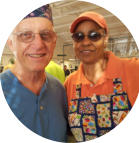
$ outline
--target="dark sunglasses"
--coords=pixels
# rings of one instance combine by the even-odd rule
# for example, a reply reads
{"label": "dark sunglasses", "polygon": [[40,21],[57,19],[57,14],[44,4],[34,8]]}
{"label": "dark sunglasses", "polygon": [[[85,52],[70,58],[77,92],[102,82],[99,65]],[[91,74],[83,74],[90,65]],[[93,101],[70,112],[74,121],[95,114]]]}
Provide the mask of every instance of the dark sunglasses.
{"label": "dark sunglasses", "polygon": [[85,34],[81,32],[77,32],[72,35],[72,39],[76,42],[80,42],[84,40],[85,36],[87,36],[89,40],[93,41],[94,42],[95,42],[101,39],[105,34],[102,34],[98,32],[92,31],[91,31],[87,34],[89,35],[85,35]]}

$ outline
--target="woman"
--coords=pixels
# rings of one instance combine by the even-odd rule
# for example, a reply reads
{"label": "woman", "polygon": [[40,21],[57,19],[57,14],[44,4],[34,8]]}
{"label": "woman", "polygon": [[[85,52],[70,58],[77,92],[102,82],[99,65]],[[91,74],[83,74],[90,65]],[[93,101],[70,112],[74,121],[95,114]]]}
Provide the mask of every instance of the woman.
{"label": "woman", "polygon": [[70,75],[65,82],[65,86],[67,91],[69,111],[69,123],[71,130],[77,141],[85,141],[93,139],[102,135],[108,132],[121,122],[128,113],[133,105],[136,99],[137,95],[139,91],[139,73],[138,75],[139,67],[139,60],[135,58],[131,59],[121,59],[117,57],[111,52],[105,51],[106,46],[108,41],[108,28],[104,17],[97,13],[91,12],[85,12],[80,15],[72,24],[70,30],[72,34],[73,42],[74,47],[76,56],[80,59],[81,63],[79,69]]}

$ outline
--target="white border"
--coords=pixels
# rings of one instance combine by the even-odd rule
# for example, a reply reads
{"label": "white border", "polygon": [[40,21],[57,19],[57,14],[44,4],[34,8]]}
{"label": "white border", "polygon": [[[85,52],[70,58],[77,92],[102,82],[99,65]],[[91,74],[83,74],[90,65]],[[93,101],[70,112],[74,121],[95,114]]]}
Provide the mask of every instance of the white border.
{"label": "white border", "polygon": [[[21,19],[30,12],[40,6],[49,2],[54,2],[54,0],[23,0],[25,1],[19,0],[1,0],[0,3],[0,19],[1,17],[0,24],[0,54],[2,54],[2,51],[8,37],[10,33]],[[24,127],[13,114],[10,110],[6,102],[2,93],[1,88],[0,89],[0,133],[1,137],[0,138],[0,142],[10,143],[9,142],[19,143],[31,142],[36,143],[53,142],[36,135],[32,132]],[[91,2],[108,10],[118,17],[128,28],[132,34],[138,46],[139,46],[139,23],[138,16],[139,10],[137,0],[122,1],[122,0],[87,0],[85,1]],[[115,143],[120,142],[118,143],[124,142],[128,143],[135,142],[135,140],[138,140],[138,133],[139,123],[138,125],[139,117],[138,111],[139,107],[139,100],[138,98],[132,110],[122,123],[109,133],[105,135],[90,142],[103,143]]]}

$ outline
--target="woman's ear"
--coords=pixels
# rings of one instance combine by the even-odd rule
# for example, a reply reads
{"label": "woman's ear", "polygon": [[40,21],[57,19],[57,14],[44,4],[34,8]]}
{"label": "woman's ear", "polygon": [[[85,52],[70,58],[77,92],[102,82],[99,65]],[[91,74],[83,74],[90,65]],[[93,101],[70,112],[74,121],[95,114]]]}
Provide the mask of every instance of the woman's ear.
{"label": "woman's ear", "polygon": [[105,36],[105,42],[108,42],[109,37],[107,33]]}
{"label": "woman's ear", "polygon": [[108,47],[107,46],[109,37],[108,35],[109,34],[105,35],[104,42],[104,48]]}

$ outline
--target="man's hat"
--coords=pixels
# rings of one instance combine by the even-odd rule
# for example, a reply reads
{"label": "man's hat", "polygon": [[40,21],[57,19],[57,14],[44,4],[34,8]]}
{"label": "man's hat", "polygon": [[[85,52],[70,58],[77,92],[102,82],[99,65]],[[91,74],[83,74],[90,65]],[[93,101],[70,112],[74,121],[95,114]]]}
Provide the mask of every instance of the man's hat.
{"label": "man's hat", "polygon": [[34,17],[43,17],[48,19],[53,23],[52,17],[52,13],[51,8],[49,4],[45,5],[44,5],[41,7],[28,14],[28,15],[23,18],[24,19]]}
{"label": "man's hat", "polygon": [[77,25],[78,24],[82,21],[87,20],[91,20],[98,24],[99,26],[106,30],[106,33],[108,33],[108,28],[105,20],[103,16],[97,13],[90,11],[89,12],[85,12],[83,13],[73,21],[72,25],[71,23],[70,32],[73,33],[74,32]]}

